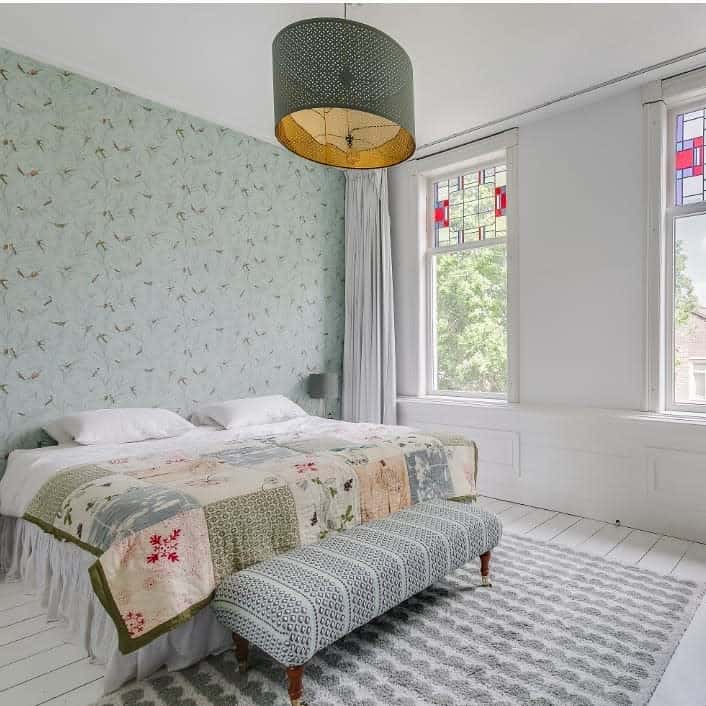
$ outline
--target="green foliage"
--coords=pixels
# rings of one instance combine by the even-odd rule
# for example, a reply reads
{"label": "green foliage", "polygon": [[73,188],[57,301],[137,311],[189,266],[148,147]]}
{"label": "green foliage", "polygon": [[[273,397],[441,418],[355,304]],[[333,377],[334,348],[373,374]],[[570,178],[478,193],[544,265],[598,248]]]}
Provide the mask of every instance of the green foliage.
{"label": "green foliage", "polygon": [[683,241],[675,238],[674,261],[674,284],[675,290],[674,297],[675,327],[684,327],[689,324],[691,315],[695,310],[698,304],[698,300],[694,291],[693,283],[687,272],[687,256],[684,250]]}
{"label": "green foliage", "polygon": [[467,251],[436,256],[437,386],[439,390],[478,392],[505,392],[507,383],[506,325],[507,305],[506,270],[506,250],[504,244]]}

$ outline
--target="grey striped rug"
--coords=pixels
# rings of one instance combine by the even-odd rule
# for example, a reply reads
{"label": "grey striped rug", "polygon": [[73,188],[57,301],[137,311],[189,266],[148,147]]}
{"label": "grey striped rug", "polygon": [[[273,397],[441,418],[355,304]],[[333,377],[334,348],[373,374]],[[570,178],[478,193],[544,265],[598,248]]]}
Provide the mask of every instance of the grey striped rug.
{"label": "grey striped rug", "polygon": [[[493,588],[480,589],[478,569],[472,564],[318,654],[308,665],[305,675],[305,698],[310,706],[400,706],[543,705],[646,705],[700,600],[704,586],[625,566],[558,546],[507,534],[492,556]],[[255,652],[249,672],[241,676],[231,652],[211,658],[179,673],[164,673],[126,687],[99,702],[101,706],[288,706],[283,670],[263,654]]]}

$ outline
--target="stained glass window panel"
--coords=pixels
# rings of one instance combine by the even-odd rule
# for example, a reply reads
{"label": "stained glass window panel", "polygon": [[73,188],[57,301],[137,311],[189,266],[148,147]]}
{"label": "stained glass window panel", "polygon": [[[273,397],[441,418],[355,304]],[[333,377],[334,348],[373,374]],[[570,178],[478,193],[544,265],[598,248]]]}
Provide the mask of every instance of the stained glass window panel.
{"label": "stained glass window panel", "polygon": [[433,189],[433,209],[434,247],[452,246],[475,240],[484,240],[505,237],[507,231],[506,220],[507,198],[507,173],[505,164],[467,173],[463,175],[435,182]]}
{"label": "stained glass window panel", "polygon": [[701,202],[705,200],[704,187],[704,155],[705,113],[704,109],[693,111],[676,115],[674,154],[675,178],[675,205],[685,205],[690,203]]}

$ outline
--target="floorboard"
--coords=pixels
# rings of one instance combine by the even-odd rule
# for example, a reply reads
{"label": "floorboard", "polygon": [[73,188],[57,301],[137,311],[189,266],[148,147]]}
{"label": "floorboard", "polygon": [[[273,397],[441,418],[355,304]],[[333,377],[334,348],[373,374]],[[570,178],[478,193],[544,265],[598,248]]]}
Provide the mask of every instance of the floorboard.
{"label": "floorboard", "polygon": [[37,653],[31,656],[8,665],[0,669],[0,700],[3,692],[11,687],[16,686],[63,667],[86,659],[87,655],[84,650],[70,644],[62,643],[51,648]]}
{"label": "floorboard", "polygon": [[657,542],[660,538],[660,535],[638,530],[633,530],[618,544],[607,554],[607,558],[621,563],[630,565],[635,564],[641,560]]}
{"label": "floorboard", "polygon": [[103,694],[103,680],[102,678],[89,682],[72,690],[36,705],[39,706],[92,706]]}
{"label": "floorboard", "polygon": [[4,628],[0,632],[0,647],[29,636],[37,635],[38,636],[53,626],[47,620],[46,615],[41,615],[34,618],[28,619]]}
{"label": "floorboard", "polygon": [[648,706],[703,706],[706,702],[706,679],[704,673],[704,645],[706,645],[706,602],[702,601],[691,623],[687,629],[650,701]]}
{"label": "floorboard", "polygon": [[647,569],[663,574],[668,574],[673,570],[685,555],[692,543],[685,540],[677,539],[670,537],[661,537],[644,557],[636,564],[642,568]]}
{"label": "floorboard", "polygon": [[674,568],[671,574],[681,578],[706,583],[706,545],[698,543],[692,543],[688,548],[685,554]]}
{"label": "floorboard", "polygon": [[527,536],[537,540],[550,541],[563,532],[579,522],[581,518],[576,516],[558,513],[554,517],[528,531]]}
{"label": "floorboard", "polygon": [[2,702],[14,706],[36,706],[50,700],[68,693],[81,686],[101,678],[103,674],[103,667],[91,664],[86,658],[60,667],[35,678],[0,692],[0,698]]}
{"label": "floorboard", "polygon": [[525,534],[537,527],[552,519],[557,514],[556,512],[542,509],[533,509],[528,513],[509,522],[504,521],[507,513],[502,514],[503,529],[518,534]]}
{"label": "floorboard", "polygon": [[604,556],[612,550],[629,534],[631,530],[625,527],[606,524],[588,538],[583,542],[576,546],[579,551]]}
{"label": "floorboard", "polygon": [[502,522],[504,528],[508,528],[518,520],[530,513],[534,508],[522,505],[513,505],[511,508],[507,509],[500,515]]}
{"label": "floorboard", "polygon": [[480,497],[480,504],[486,509],[500,516],[505,511],[513,507],[513,503],[506,501],[495,499],[496,498]]}
{"label": "floorboard", "polygon": [[551,541],[560,544],[570,547],[576,547],[587,540],[607,524],[605,523],[590,519],[582,518],[562,532],[553,537]]}
{"label": "floorboard", "polygon": [[33,600],[18,606],[0,611],[0,628],[5,628],[28,619],[44,615],[45,611],[37,600]]}
{"label": "floorboard", "polygon": [[40,639],[35,636],[31,636],[20,639],[0,647],[0,668],[57,646],[65,643],[63,637],[63,630],[61,626],[57,625],[43,632]]}

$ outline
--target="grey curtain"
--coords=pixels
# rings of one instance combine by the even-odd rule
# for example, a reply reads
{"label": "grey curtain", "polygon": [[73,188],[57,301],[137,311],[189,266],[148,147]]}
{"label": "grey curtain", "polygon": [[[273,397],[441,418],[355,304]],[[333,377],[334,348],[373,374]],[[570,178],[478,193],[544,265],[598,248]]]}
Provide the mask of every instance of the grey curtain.
{"label": "grey curtain", "polygon": [[342,402],[343,418],[348,421],[392,424],[396,423],[396,383],[393,288],[388,197],[388,179],[386,170],[346,172],[345,213],[345,331]]}

